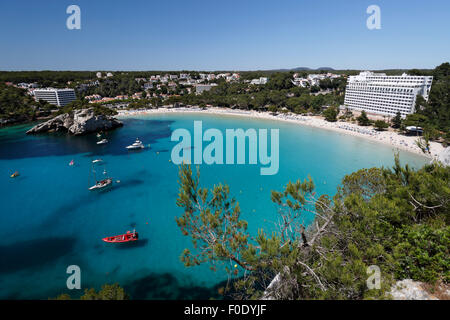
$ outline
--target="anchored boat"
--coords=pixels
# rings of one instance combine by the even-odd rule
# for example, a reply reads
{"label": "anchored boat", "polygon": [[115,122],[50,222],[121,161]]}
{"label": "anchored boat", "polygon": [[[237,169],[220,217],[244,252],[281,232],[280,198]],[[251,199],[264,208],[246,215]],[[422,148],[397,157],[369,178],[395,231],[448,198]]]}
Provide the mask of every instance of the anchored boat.
{"label": "anchored boat", "polygon": [[107,139],[103,139],[99,141],[98,140],[97,145],[100,145],[108,143],[108,140]]}
{"label": "anchored boat", "polygon": [[15,172],[9,177],[14,178],[19,176],[19,172],[17,171]]}
{"label": "anchored boat", "polygon": [[103,188],[107,187],[113,183],[113,180],[110,178],[106,178],[108,179],[102,179],[104,180],[97,181],[95,185],[90,187],[89,190],[103,189]]}
{"label": "anchored boat", "polygon": [[136,139],[136,140],[133,144],[126,147],[126,149],[131,150],[144,149],[145,147],[142,142],[138,139]]}
{"label": "anchored boat", "polygon": [[133,232],[127,231],[127,233],[125,234],[109,237],[106,237],[102,239],[104,242],[111,243],[122,243],[126,242],[137,241],[138,239],[138,233],[134,230]]}
{"label": "anchored boat", "polygon": [[[95,184],[89,188],[90,191],[94,190],[103,189],[113,184],[113,178],[109,177],[105,177],[107,178],[101,180],[97,180],[95,173],[97,172],[95,172],[94,161],[92,164],[92,173],[94,178]],[[103,175],[107,176],[107,172],[104,168]]]}

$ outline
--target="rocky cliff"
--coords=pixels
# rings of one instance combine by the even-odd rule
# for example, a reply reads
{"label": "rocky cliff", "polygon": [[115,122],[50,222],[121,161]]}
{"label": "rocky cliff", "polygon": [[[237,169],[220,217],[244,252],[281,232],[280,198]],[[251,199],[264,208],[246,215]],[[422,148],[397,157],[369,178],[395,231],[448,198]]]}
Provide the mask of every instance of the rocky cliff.
{"label": "rocky cliff", "polygon": [[27,131],[27,134],[34,134],[48,132],[67,132],[74,135],[81,135],[93,132],[104,131],[111,130],[123,126],[123,123],[110,116],[102,115],[95,115],[93,108],[82,109],[60,115],[45,122],[39,124]]}

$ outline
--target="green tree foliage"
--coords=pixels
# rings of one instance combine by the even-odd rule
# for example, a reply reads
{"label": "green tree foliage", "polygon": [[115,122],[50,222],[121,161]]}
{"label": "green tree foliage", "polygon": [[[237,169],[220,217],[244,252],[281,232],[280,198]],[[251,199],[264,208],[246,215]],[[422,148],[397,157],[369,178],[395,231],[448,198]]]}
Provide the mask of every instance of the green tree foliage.
{"label": "green tree foliage", "polygon": [[60,114],[73,112],[75,110],[93,108],[95,116],[96,115],[101,115],[112,116],[117,115],[117,111],[116,111],[101,104],[92,103],[88,103],[84,100],[76,100],[72,102],[63,107],[59,108],[55,115],[59,115]]}
{"label": "green tree foliage", "polygon": [[423,136],[418,138],[415,142],[416,144],[423,153],[428,154],[430,153],[430,135],[428,132],[424,132]]}
{"label": "green tree foliage", "polygon": [[376,120],[374,124],[374,126],[378,131],[382,131],[390,126],[389,125],[389,124],[382,120]]}
{"label": "green tree foliage", "polygon": [[353,118],[353,114],[351,110],[348,108],[346,108],[342,115],[338,118],[344,120],[346,120],[347,121],[352,119]]}
{"label": "green tree foliage", "polygon": [[[270,81],[265,85],[260,85],[250,86],[246,83],[242,83],[236,82],[228,83],[224,81],[218,81],[219,85],[199,95],[193,94],[185,94],[179,98],[180,102],[186,105],[199,105],[202,103],[222,107],[227,107],[243,109],[262,110],[267,110],[269,106],[274,106],[279,109],[287,108],[288,111],[299,113],[304,113],[308,110],[318,114],[324,105],[337,106],[343,103],[343,91],[346,88],[341,86],[338,80],[333,80],[333,88],[336,88],[331,93],[325,94],[311,95],[309,89],[296,87],[292,84],[292,72],[276,72],[268,75]],[[256,77],[256,73],[252,76]]]}
{"label": "green tree foliage", "polygon": [[[80,298],[80,300],[129,300],[130,297],[128,295],[124,290],[124,289],[117,284],[110,285],[108,284],[104,284],[101,289],[97,292],[94,288],[85,289],[84,293]],[[70,295],[66,294],[62,294],[55,298],[55,300],[71,300]]]}
{"label": "green tree foliage", "polygon": [[449,227],[443,224],[435,226],[424,224],[417,224],[412,226],[403,228],[398,235],[398,242],[393,251],[393,255],[396,265],[395,272],[395,276],[400,279],[409,278],[432,283],[439,279],[440,275],[443,275],[445,283],[449,281],[449,256],[448,252],[450,245],[450,231]]}
{"label": "green tree foliage", "polygon": [[0,83],[0,118],[11,120],[12,122],[17,121],[30,121],[35,119],[38,111],[41,109],[47,111],[51,109],[50,105],[44,102],[40,103],[34,101],[32,97],[26,94],[26,90],[7,85],[4,83]]}
{"label": "green tree foliage", "polygon": [[276,113],[278,110],[277,106],[273,105],[271,105],[268,107],[268,111],[270,111],[272,113]]}
{"label": "green tree foliage", "polygon": [[[226,268],[229,276],[234,278],[233,293],[237,298],[260,298],[264,295],[282,299],[362,299],[387,298],[386,294],[395,279],[411,278],[422,281],[449,281],[449,229],[448,224],[450,208],[450,168],[434,163],[415,171],[406,166],[402,167],[397,156],[393,169],[381,168],[363,169],[345,177],[337,193],[332,199],[325,195],[316,196],[311,178],[287,184],[282,192],[272,191],[272,201],[279,207],[277,229],[269,235],[260,229],[256,236],[247,232],[247,223],[240,218],[241,212],[236,201],[229,196],[230,191],[227,186],[219,185],[210,190],[200,188],[199,173],[194,176],[189,166],[180,166],[180,192],[176,204],[184,209],[184,214],[176,219],[184,235],[191,237],[194,245],[193,252],[186,250],[181,259],[189,266],[207,262],[216,270],[216,263],[235,264],[234,268]],[[367,268],[370,264],[380,266],[382,277],[381,290],[367,289]],[[313,217],[313,221],[307,225],[308,217]]]}
{"label": "green tree foliage", "polygon": [[335,122],[337,121],[337,117],[339,113],[339,111],[337,107],[330,107],[325,110],[324,109],[323,113],[322,113],[326,120],[330,122]]}
{"label": "green tree foliage", "polygon": [[367,116],[366,112],[363,110],[360,115],[361,116],[357,117],[358,124],[362,126],[368,126],[372,123],[371,122]]}
{"label": "green tree foliage", "polygon": [[402,120],[401,113],[399,112],[397,112],[395,117],[391,119],[391,124],[393,128],[398,129],[400,128],[402,124]]}
{"label": "green tree foliage", "polygon": [[421,114],[415,113],[416,114],[411,114],[407,115],[403,123],[405,126],[414,126],[423,127],[427,126],[428,120],[429,119],[425,116]]}
{"label": "green tree foliage", "polygon": [[269,90],[280,90],[293,88],[294,86],[292,82],[292,78],[293,74],[292,72],[280,72],[274,74],[270,76],[270,79],[266,86]]}
{"label": "green tree foliage", "polygon": [[234,199],[229,197],[229,187],[220,184],[211,190],[199,187],[199,170],[194,177],[191,167],[186,165],[182,165],[179,173],[180,188],[177,201],[177,205],[185,209],[183,216],[176,218],[176,222],[184,235],[191,235],[194,248],[198,250],[199,254],[193,256],[188,248],[183,252],[182,259],[186,266],[192,266],[208,261],[212,263],[213,269],[216,262],[228,259],[245,269],[250,270],[253,268],[242,259],[242,252],[248,249],[248,234],[246,234],[247,224],[245,221],[240,219],[240,208],[238,204]]}
{"label": "green tree foliage", "polygon": [[425,117],[427,125],[435,128],[446,133],[450,131],[450,63],[446,62],[435,68],[432,74],[434,77],[428,102],[425,101],[421,96],[417,98],[416,109],[417,113]]}
{"label": "green tree foliage", "polygon": [[94,288],[86,289],[84,295],[79,300],[128,300],[129,296],[125,293],[124,289],[117,284],[110,285],[106,284],[102,286],[100,291],[96,292]]}
{"label": "green tree foliage", "polygon": [[39,84],[43,87],[66,87],[68,82],[71,81],[71,82],[82,81],[91,79],[96,78],[96,72],[86,71],[9,71],[11,72],[2,71],[0,74],[0,82],[5,82],[9,81],[15,83],[15,84],[23,82],[34,82]]}
{"label": "green tree foliage", "polygon": [[84,91],[80,92],[80,96],[84,97],[85,96],[94,94],[98,94],[104,97],[115,97],[121,95],[131,95],[137,92],[142,91],[142,86],[135,79],[135,75],[127,73],[125,74],[116,74],[113,78],[109,78],[97,80],[100,82],[99,86],[92,86],[85,89]]}

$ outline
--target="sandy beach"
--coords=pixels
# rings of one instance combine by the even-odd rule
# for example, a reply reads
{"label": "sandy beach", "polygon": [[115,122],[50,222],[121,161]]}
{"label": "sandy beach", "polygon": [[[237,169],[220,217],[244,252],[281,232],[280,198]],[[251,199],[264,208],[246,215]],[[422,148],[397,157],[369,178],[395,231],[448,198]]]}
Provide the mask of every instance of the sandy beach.
{"label": "sandy beach", "polygon": [[241,110],[213,107],[202,109],[193,107],[191,108],[173,108],[161,107],[157,109],[133,110],[122,110],[118,111],[120,117],[140,115],[172,113],[206,113],[236,116],[243,116],[255,118],[285,121],[301,125],[305,125],[334,131],[364,138],[377,142],[386,144],[395,148],[415,153],[430,158],[436,158],[444,149],[441,143],[434,142],[430,142],[430,147],[431,155],[424,154],[416,144],[417,137],[401,135],[395,132],[389,131],[377,131],[370,127],[365,127],[346,122],[329,122],[317,116],[306,116],[289,113],[285,114],[280,114],[274,115],[268,112],[262,112]]}

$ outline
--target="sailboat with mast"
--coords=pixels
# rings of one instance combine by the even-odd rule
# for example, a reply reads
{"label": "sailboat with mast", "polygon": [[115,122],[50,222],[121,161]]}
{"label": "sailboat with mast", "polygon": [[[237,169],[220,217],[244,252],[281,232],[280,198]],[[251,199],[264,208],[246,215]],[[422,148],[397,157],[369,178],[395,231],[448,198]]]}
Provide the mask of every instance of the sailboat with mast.
{"label": "sailboat with mast", "polygon": [[107,176],[107,172],[105,168],[104,167],[103,175],[107,177],[101,180],[97,180],[96,175],[95,166],[94,164],[96,163],[92,163],[92,173],[94,178],[95,184],[89,188],[90,191],[95,190],[104,189],[112,185],[113,181],[113,179],[112,178]]}

